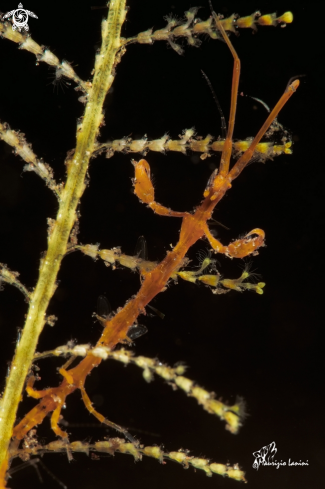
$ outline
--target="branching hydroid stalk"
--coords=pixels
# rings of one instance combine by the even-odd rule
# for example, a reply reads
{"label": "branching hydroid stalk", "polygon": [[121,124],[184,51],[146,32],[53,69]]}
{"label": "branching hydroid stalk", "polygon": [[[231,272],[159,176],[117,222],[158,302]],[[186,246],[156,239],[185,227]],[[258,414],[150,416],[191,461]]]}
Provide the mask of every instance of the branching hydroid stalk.
{"label": "branching hydroid stalk", "polygon": [[30,303],[24,330],[13,361],[0,408],[0,477],[7,468],[7,452],[12,433],[17,411],[26,377],[33,359],[39,336],[44,326],[46,310],[56,287],[55,283],[62,259],[65,254],[70,233],[76,218],[76,210],[85,187],[85,177],[100,125],[102,121],[102,108],[106,94],[114,79],[114,67],[117,63],[117,54],[121,45],[120,37],[121,27],[125,18],[125,0],[111,0],[109,9],[108,18],[102,25],[102,45],[101,50],[96,59],[93,83],[82,123],[77,132],[77,143],[75,152],[69,161],[67,182],[60,196],[60,204],[55,224],[48,240],[48,249],[45,257],[41,263],[38,283],[31,297]]}

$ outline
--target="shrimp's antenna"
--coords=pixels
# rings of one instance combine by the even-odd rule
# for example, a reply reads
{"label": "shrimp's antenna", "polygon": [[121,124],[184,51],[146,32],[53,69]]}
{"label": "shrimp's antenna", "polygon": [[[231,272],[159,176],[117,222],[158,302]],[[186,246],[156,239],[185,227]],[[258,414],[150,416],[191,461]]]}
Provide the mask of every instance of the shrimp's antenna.
{"label": "shrimp's antenna", "polygon": [[212,218],[211,218],[209,222],[210,226],[217,225],[218,225],[229,231],[230,229],[230,228],[218,221]]}
{"label": "shrimp's antenna", "polygon": [[269,114],[271,111],[269,107],[265,102],[258,98],[251,96],[248,95],[248,97],[256,101],[262,105],[266,110]]}
{"label": "shrimp's antenna", "polygon": [[138,240],[137,241],[134,254],[139,258],[145,261],[149,260],[148,259],[148,251],[147,242],[144,236],[139,236]]}
{"label": "shrimp's antenna", "polygon": [[203,70],[201,70],[202,73],[210,89],[219,111],[220,116],[221,120],[221,124],[222,138],[226,139],[227,130],[226,121],[220,104],[212,85],[209,79]]}

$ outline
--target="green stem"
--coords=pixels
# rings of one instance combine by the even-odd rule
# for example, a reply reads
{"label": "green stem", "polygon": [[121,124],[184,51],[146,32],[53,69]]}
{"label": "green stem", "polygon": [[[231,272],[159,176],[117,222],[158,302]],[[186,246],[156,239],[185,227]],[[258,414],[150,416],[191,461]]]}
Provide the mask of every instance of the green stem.
{"label": "green stem", "polygon": [[121,29],[126,13],[125,6],[126,0],[111,0],[107,20],[103,21],[102,28],[102,45],[101,52],[96,57],[94,78],[82,124],[77,131],[77,143],[75,152],[69,161],[67,182],[60,196],[60,204],[55,224],[48,241],[48,248],[45,258],[41,261],[39,277],[35,290],[32,294],[26,321],[20,342],[17,348],[11,367],[3,397],[0,402],[0,471],[7,458],[7,453],[16,417],[17,408],[20,401],[26,377],[33,359],[39,336],[45,323],[46,311],[50,300],[56,288],[55,284],[62,260],[65,254],[70,233],[76,219],[76,209],[85,188],[85,178],[89,162],[103,117],[102,108],[106,94],[114,79],[114,66],[117,62],[116,55],[121,46],[120,35]]}

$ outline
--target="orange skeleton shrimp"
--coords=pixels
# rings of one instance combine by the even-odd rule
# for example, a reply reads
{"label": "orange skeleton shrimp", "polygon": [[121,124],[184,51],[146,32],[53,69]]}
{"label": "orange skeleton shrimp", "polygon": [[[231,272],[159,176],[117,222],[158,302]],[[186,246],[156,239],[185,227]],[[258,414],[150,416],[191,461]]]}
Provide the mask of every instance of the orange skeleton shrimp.
{"label": "orange skeleton shrimp", "polygon": [[[175,212],[154,201],[154,189],[151,181],[149,164],[143,158],[138,162],[133,162],[135,168],[134,191],[138,198],[156,213],[163,216],[182,217],[182,223],[178,243],[172,251],[168,252],[164,260],[153,269],[144,272],[142,285],[137,295],[133,298],[112,318],[108,318],[103,322],[104,330],[97,344],[98,348],[102,346],[114,349],[118,343],[126,339],[129,329],[148,303],[163,290],[172,274],[182,266],[184,258],[190,247],[199,239],[205,236],[216,253],[222,253],[233,258],[242,258],[255,253],[264,243],[265,231],[255,228],[243,238],[224,246],[212,236],[207,223],[216,205],[231,187],[231,182],[238,177],[253,156],[255,148],[282,108],[299,86],[299,81],[295,80],[289,85],[252,142],[249,148],[239,159],[230,171],[229,169],[232,152],[232,141],[234,128],[240,71],[240,60],[217,15],[213,12],[215,23],[232,53],[234,60],[229,123],[219,170],[214,171],[204,192],[204,199],[193,214],[186,212]],[[95,357],[90,353],[74,368],[67,370],[73,358],[68,361],[60,370],[64,380],[59,386],[39,391],[33,390],[34,377],[29,378],[26,389],[27,394],[41,401],[14,427],[12,449],[16,448],[29,430],[41,423],[47,414],[52,412],[51,425],[56,435],[67,441],[69,436],[58,425],[62,408],[68,395],[76,390],[80,389],[85,406],[100,421],[120,431],[134,442],[126,430],[107,420],[94,409],[84,387],[86,378],[95,366],[100,364],[101,358]],[[9,461],[0,469],[0,487],[4,487],[5,473]]]}

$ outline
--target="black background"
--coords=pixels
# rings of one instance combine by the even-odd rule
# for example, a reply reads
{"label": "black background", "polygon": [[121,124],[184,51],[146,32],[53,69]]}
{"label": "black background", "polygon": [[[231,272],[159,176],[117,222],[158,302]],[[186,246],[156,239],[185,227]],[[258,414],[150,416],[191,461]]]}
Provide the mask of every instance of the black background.
{"label": "black background", "polygon": [[[232,1],[215,3],[215,10],[227,17],[235,12],[243,16],[260,9],[262,13],[293,11],[295,20],[285,28],[260,27],[257,34],[241,30],[238,38],[231,36],[242,63],[240,92],[257,97],[273,107],[292,76],[303,75],[300,88],[280,114],[280,122],[292,131],[295,152],[266,163],[249,165],[217,208],[213,216],[231,229],[218,228],[218,238],[225,244],[256,227],[265,229],[267,245],[251,263],[266,283],[264,295],[232,292],[224,296],[214,296],[207,288],[182,281],[157,297],[152,304],[167,315],[164,320],[142,316],[141,321],[150,332],[135,343],[135,352],[172,364],[182,359],[189,367],[186,375],[231,404],[239,394],[246,400],[249,416],[237,437],[228,433],[218,419],[203,411],[192,398],[172,389],[158,378],[148,386],[138,368],[105,361],[87,380],[86,388],[97,409],[110,419],[125,426],[146,445],[164,445],[166,451],[188,448],[192,454],[223,463],[239,463],[247,473],[249,488],[322,488],[321,468],[324,464],[323,381],[323,266],[324,88],[324,77],[320,2],[264,1]],[[180,57],[163,42],[130,46],[118,67],[113,89],[105,101],[106,125],[101,131],[100,141],[127,136],[157,138],[168,132],[175,140],[184,129],[195,126],[198,135],[220,135],[220,117],[200,70],[207,72],[223,108],[228,114],[233,58],[222,42],[205,39],[198,50],[184,45],[185,55]],[[53,91],[53,73],[46,64],[35,65],[35,57],[7,40],[0,40],[0,120],[23,132],[37,155],[53,166],[57,180],[65,179],[64,158],[75,143],[76,120],[84,111],[72,86]],[[161,260],[171,244],[176,244],[181,220],[156,216],[132,194],[130,155],[119,154],[108,160],[101,156],[90,164],[90,184],[83,196],[80,209],[82,215],[79,239],[82,243],[100,243],[102,249],[121,245],[123,253],[132,254],[139,234],[147,238],[150,260]],[[0,190],[0,261],[19,273],[21,281],[30,288],[36,284],[41,253],[46,249],[46,217],[55,218],[57,201],[36,175],[22,172],[24,163],[1,141]],[[48,310],[59,318],[54,328],[44,327],[37,351],[49,350],[74,338],[80,343],[97,342],[101,327],[92,318],[98,296],[105,293],[115,310],[139,289],[139,276],[121,268],[114,271],[78,253],[65,257],[59,276],[60,283]],[[44,464],[70,488],[139,487],[144,489],[172,487],[183,488],[239,487],[237,482],[215,476],[209,480],[202,471],[186,470],[169,461],[165,466],[150,458],[136,464],[131,456],[119,455],[94,461],[79,453],[70,465],[65,455],[51,454],[43,457]],[[81,78],[89,80],[95,54],[101,43],[100,22],[106,11],[89,9],[97,2],[31,2],[23,5],[39,17],[28,21],[33,38],[73,64]],[[157,201],[174,209],[191,211],[200,201],[209,175],[218,161],[218,154],[202,162],[196,155],[149,153],[147,157],[154,175]],[[151,27],[162,28],[168,13],[181,17],[193,4],[187,0],[161,1],[131,0],[123,35],[128,37]],[[17,327],[21,327],[28,307],[18,291],[6,284],[0,296],[1,353],[0,374],[5,377],[8,363],[14,352]],[[81,426],[68,427],[72,440],[100,440],[109,434],[105,428],[82,426],[93,422],[76,392],[67,401],[64,419]],[[267,115],[264,109],[250,98],[239,97],[235,134],[238,139],[254,136]],[[277,444],[277,461],[308,461],[309,467],[262,467],[255,472],[252,453],[273,441]],[[12,488],[42,487],[32,466],[13,475],[8,485]],[[60,378],[56,371],[59,359],[40,362],[42,379],[36,388],[59,384]],[[243,262],[220,257],[220,272],[226,277],[239,277]],[[43,443],[54,439],[47,419],[38,432]],[[197,251],[209,248],[204,239],[189,251],[189,256],[197,266]],[[19,409],[20,418],[36,402],[25,398]],[[41,469],[47,488],[60,487]],[[13,1],[0,3],[2,13],[16,8]],[[210,12],[206,1],[198,15],[205,20]]]}

